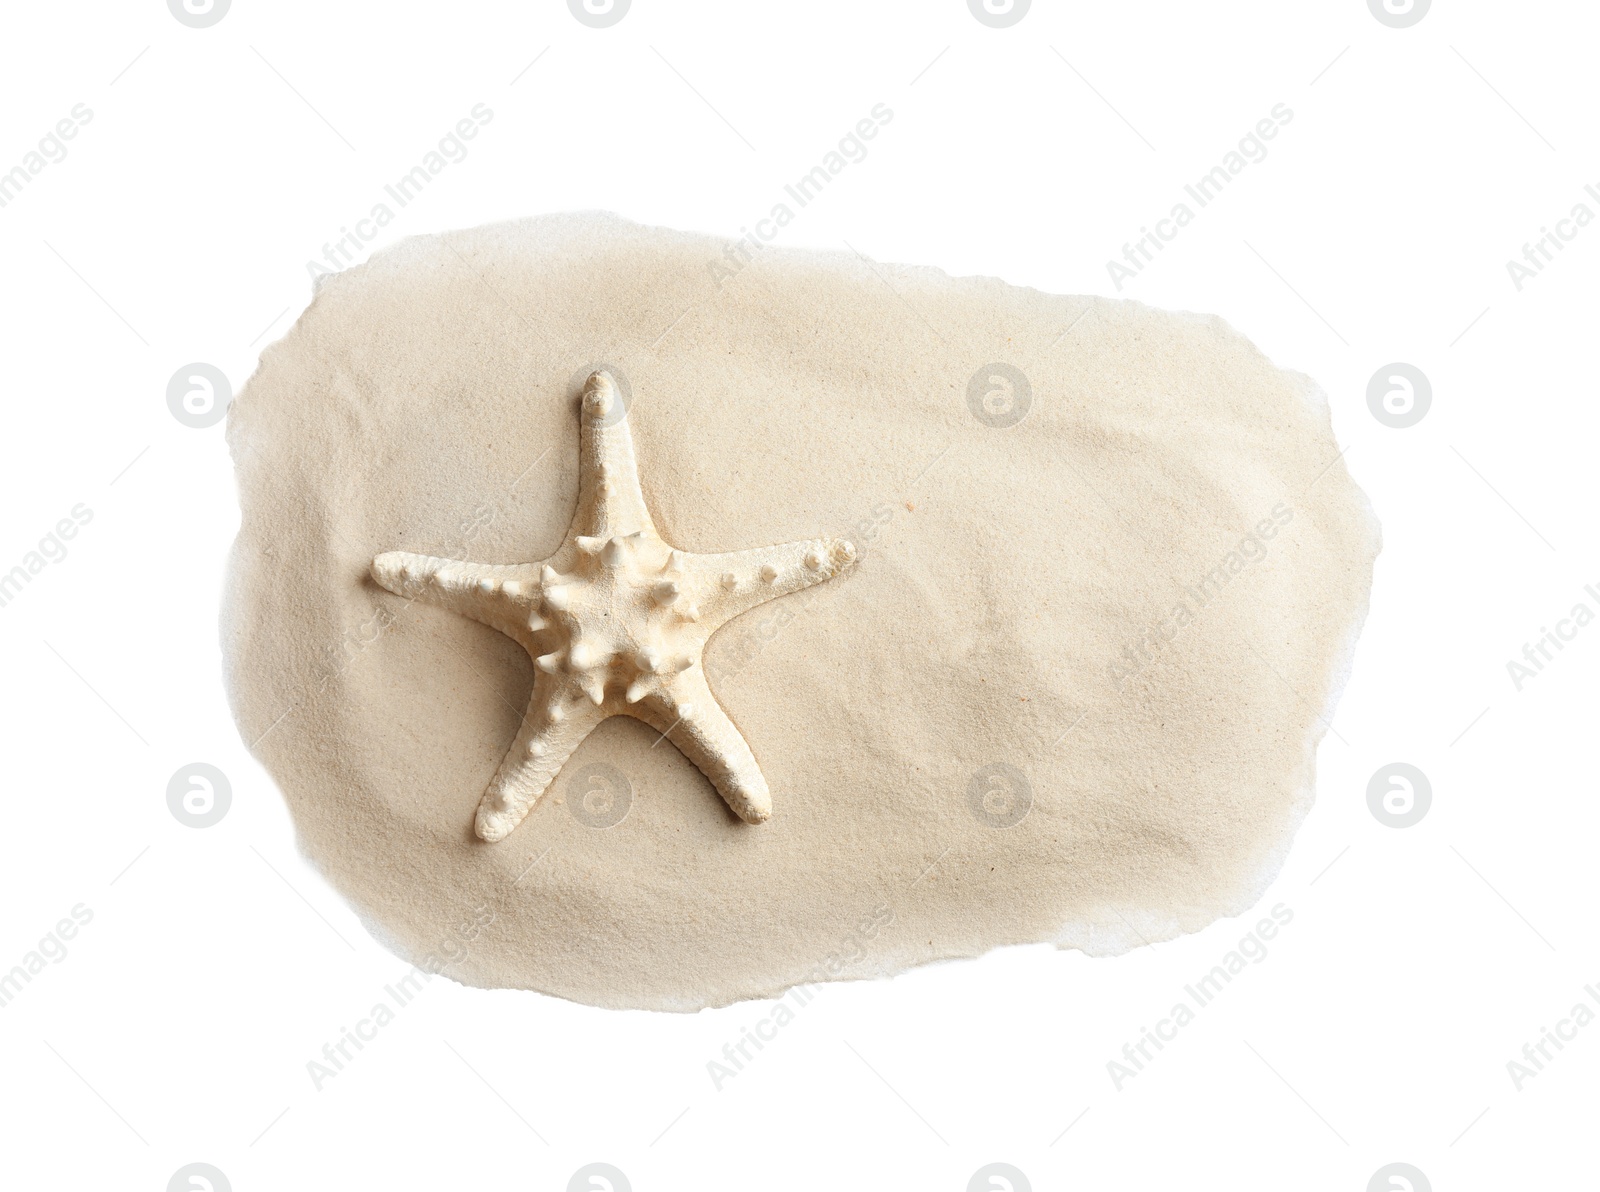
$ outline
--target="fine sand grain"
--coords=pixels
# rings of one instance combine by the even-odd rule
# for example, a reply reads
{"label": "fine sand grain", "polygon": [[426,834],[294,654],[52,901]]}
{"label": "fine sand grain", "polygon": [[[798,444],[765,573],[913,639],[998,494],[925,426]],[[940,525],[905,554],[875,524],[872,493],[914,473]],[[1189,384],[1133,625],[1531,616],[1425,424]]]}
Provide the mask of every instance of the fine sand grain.
{"label": "fine sand grain", "polygon": [[[828,255],[766,249],[732,272],[721,241],[589,215],[541,218],[407,241],[324,283],[292,332],[269,349],[228,415],[243,505],[222,629],[240,731],[283,788],[304,850],[394,951],[472,985],[532,989],[603,1006],[695,1010],[823,979],[888,975],[920,963],[1040,940],[1110,956],[1250,909],[1276,875],[1314,796],[1314,759],[1365,613],[1380,532],[1334,445],[1326,399],[1307,378],[1280,370],[1222,320]],[[601,723],[521,825],[493,845],[474,835],[474,812],[527,707],[535,669],[521,646],[480,623],[382,590],[368,576],[373,557],[390,549],[497,564],[543,560],[563,541],[578,494],[578,392],[595,367],[612,370],[626,395],[644,493],[662,538],[685,551],[715,553],[834,534],[854,541],[860,560],[838,579],[759,607],[713,635],[704,655],[710,686],[753,750],[773,794],[770,821],[742,823],[670,741],[625,716]]]}

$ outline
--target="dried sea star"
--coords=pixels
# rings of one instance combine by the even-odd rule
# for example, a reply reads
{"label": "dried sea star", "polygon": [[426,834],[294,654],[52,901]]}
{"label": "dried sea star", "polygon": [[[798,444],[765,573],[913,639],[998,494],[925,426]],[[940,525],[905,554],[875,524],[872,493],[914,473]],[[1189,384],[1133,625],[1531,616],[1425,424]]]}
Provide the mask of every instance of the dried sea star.
{"label": "dried sea star", "polygon": [[673,549],[656,532],[642,494],[627,415],[608,372],[589,376],[582,397],[579,496],[575,518],[560,549],[541,563],[486,565],[400,552],[381,553],[371,564],[373,579],[396,595],[425,600],[495,628],[520,643],[536,661],[536,681],[520,730],[479,804],[474,829],[487,842],[502,840],[525,818],[583,739],[609,716],[630,714],[668,738],[702,771],[736,814],[751,824],[766,821],[773,811],[770,790],[745,739],[715,699],[700,665],[705,643],[718,628],[753,607],[836,576],[856,558],[850,541],[824,538],[705,556]]}

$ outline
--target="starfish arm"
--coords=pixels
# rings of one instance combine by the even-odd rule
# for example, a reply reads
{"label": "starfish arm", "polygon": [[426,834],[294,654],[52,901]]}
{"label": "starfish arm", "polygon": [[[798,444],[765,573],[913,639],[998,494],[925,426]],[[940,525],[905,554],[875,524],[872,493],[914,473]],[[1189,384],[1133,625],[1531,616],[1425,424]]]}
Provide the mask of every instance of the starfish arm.
{"label": "starfish arm", "polygon": [[772,801],[769,787],[744,737],[715,698],[699,666],[680,673],[629,713],[649,723],[671,741],[708,779],[730,807],[745,822],[757,825],[772,815]]}
{"label": "starfish arm", "polygon": [[397,551],[378,555],[370,566],[373,579],[384,588],[407,599],[419,599],[482,622],[531,648],[532,635],[541,624],[537,612],[541,597],[539,564],[485,565]]}
{"label": "starfish arm", "polygon": [[564,688],[556,680],[540,675],[526,716],[516,738],[482,797],[475,818],[475,831],[479,838],[491,843],[502,839],[521,823],[550,786],[577,746],[608,716],[587,699],[559,700]]}
{"label": "starfish arm", "polygon": [[583,391],[580,440],[580,490],[573,534],[598,538],[625,537],[642,531],[654,536],[655,529],[643,497],[626,407],[611,375],[602,371],[591,374]]}
{"label": "starfish arm", "polygon": [[855,547],[848,541],[835,538],[817,538],[775,546],[718,554],[690,556],[689,566],[695,575],[694,587],[700,616],[711,631],[748,610],[773,599],[802,590],[840,575],[856,559]]}

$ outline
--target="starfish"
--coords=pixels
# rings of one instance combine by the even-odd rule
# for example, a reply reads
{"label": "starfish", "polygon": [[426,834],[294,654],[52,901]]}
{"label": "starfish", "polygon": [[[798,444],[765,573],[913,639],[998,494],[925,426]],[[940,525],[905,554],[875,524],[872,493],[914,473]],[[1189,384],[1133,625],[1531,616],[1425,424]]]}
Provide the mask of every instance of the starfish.
{"label": "starfish", "polygon": [[536,664],[535,685],[519,731],[477,808],[474,830],[486,842],[502,840],[528,815],[581,742],[607,717],[629,714],[651,726],[693,761],[741,820],[758,825],[772,815],[771,793],[748,744],[711,692],[701,664],[705,645],[717,628],[762,603],[835,577],[855,560],[855,547],[844,539],[820,538],[735,552],[700,555],[674,549],[659,536],[643,498],[626,409],[609,374],[601,370],[587,378],[581,402],[579,494],[575,516],[560,549],[542,562],[501,565],[479,564],[398,551],[379,554],[370,566],[374,580],[397,596],[424,600],[488,625],[523,645]]}

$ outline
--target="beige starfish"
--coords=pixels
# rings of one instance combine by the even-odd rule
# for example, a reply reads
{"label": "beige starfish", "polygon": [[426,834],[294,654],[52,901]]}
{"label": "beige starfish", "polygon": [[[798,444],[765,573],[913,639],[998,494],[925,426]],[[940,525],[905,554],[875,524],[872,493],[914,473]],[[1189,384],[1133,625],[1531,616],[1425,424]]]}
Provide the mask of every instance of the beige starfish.
{"label": "beige starfish", "polygon": [[627,417],[610,374],[597,371],[587,379],[582,398],[579,493],[575,518],[560,549],[541,563],[486,565],[400,552],[380,554],[370,568],[375,580],[393,593],[434,603],[489,625],[520,643],[536,661],[535,685],[520,730],[477,808],[475,831],[486,842],[502,840],[523,820],[585,737],[610,715],[632,715],[664,734],[704,773],[735,813],[751,824],[763,822],[772,814],[771,792],[746,741],[713,696],[700,664],[707,639],[722,625],[759,604],[834,577],[855,559],[850,542],[829,537],[723,554],[700,555],[677,551],[659,537],[644,501]]}

